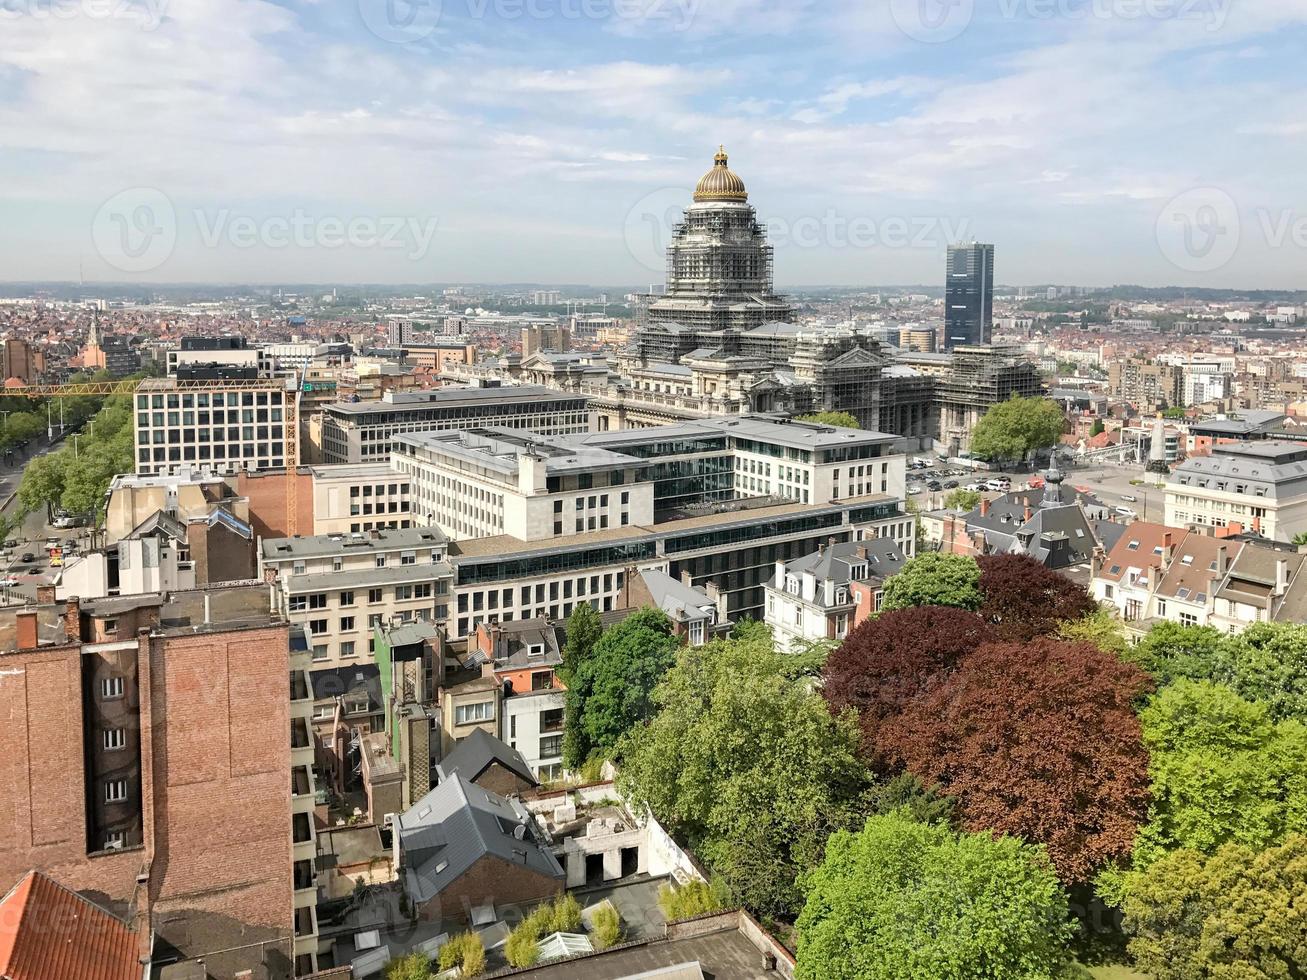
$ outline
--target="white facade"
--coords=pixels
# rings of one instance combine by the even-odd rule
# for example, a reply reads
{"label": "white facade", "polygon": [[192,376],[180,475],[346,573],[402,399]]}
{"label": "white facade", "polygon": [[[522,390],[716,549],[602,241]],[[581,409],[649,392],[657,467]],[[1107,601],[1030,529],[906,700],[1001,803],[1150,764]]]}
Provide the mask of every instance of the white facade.
{"label": "white facade", "polygon": [[562,772],[563,715],[566,695],[564,691],[556,690],[525,692],[503,699],[500,739],[520,752],[539,780],[546,781],[561,778]]}
{"label": "white facade", "polygon": [[311,467],[313,487],[315,535],[365,532],[379,528],[403,529],[413,526],[410,495],[411,483],[407,476],[394,470],[386,463],[369,464],[342,464]]}
{"label": "white facade", "polygon": [[286,439],[286,402],[296,394],[285,390],[248,390],[215,381],[201,389],[176,390],[166,386],[141,385],[135,396],[135,425],[136,471],[138,475],[171,474],[202,468],[229,475],[243,469],[280,469],[295,462],[288,458]]}
{"label": "white facade", "polygon": [[766,586],[766,611],[764,620],[772,629],[777,649],[782,652],[793,652],[804,643],[830,639],[841,641],[847,634],[854,611],[853,597],[848,585],[838,585],[830,579],[820,581],[810,572],[795,574],[787,572],[785,564],[777,562],[775,578]]}
{"label": "white facade", "polygon": [[1224,527],[1236,522],[1273,540],[1288,541],[1307,529],[1307,446],[1293,443],[1262,441],[1215,447],[1209,457],[1192,457],[1171,473],[1165,489],[1165,523],[1182,527],[1191,524]]}

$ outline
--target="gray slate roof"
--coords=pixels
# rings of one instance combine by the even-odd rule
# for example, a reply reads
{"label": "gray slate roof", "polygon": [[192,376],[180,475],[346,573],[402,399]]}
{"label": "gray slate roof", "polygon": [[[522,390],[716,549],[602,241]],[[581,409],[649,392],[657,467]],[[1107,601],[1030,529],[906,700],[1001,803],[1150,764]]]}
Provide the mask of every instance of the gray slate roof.
{"label": "gray slate roof", "polygon": [[462,876],[482,858],[491,857],[524,867],[539,875],[561,881],[566,877],[560,863],[538,837],[532,817],[521,804],[474,785],[457,773],[434,788],[397,819],[395,827],[401,855],[403,887],[411,902],[426,903]]}
{"label": "gray slate roof", "polygon": [[436,768],[442,782],[457,776],[473,782],[492,764],[496,762],[533,785],[538,783],[521,753],[482,729],[477,729],[470,735],[462,739]]}

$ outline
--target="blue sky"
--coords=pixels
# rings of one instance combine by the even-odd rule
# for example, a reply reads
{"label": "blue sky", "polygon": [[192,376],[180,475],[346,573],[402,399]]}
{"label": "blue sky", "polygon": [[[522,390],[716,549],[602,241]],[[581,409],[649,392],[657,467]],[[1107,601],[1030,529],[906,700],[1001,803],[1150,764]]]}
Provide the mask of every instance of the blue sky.
{"label": "blue sky", "polygon": [[947,241],[968,236],[995,242],[1000,281],[1307,288],[1307,184],[1304,180],[1307,0],[420,0],[0,0],[0,278],[148,281],[334,282],[517,281],[628,284],[659,282],[666,228],[723,142],[776,242],[776,279],[782,285],[940,282]]}

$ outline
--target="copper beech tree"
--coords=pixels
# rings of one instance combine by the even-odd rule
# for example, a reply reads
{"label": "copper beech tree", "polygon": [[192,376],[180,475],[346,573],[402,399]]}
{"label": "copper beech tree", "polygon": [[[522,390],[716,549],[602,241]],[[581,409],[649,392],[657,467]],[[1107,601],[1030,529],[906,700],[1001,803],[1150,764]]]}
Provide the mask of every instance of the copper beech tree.
{"label": "copper beech tree", "polygon": [[1062,621],[1078,620],[1095,612],[1098,606],[1084,588],[1027,555],[1002,554],[981,557],[976,560],[981,571],[979,586],[983,599],[979,613],[1002,640],[1026,640],[1055,632]]}
{"label": "copper beech tree", "polygon": [[1148,804],[1148,759],[1132,703],[1152,683],[1144,672],[1090,645],[1041,638],[1026,643],[990,642],[963,656],[938,684],[930,684],[881,725],[873,743],[883,765],[905,769],[954,799],[959,820],[968,831],[990,829],[1046,845],[1052,862],[1066,885],[1084,883],[1106,862],[1127,856]]}

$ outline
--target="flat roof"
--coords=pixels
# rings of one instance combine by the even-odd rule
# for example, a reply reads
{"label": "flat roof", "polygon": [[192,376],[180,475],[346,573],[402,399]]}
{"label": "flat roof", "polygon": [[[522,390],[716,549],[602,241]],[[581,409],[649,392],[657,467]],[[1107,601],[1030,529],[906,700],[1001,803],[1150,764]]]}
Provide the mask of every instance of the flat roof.
{"label": "flat roof", "polygon": [[265,560],[281,561],[298,558],[327,556],[349,552],[366,553],[410,548],[444,546],[448,543],[448,536],[436,526],[398,529],[380,529],[368,532],[336,533],[303,537],[266,539],[262,541],[261,554]]}
{"label": "flat roof", "polygon": [[388,392],[382,400],[332,403],[324,406],[325,411],[340,415],[359,415],[381,413],[400,413],[469,405],[528,402],[584,402],[588,400],[584,395],[561,392],[540,385],[515,385],[495,387],[449,387],[403,392]]}

